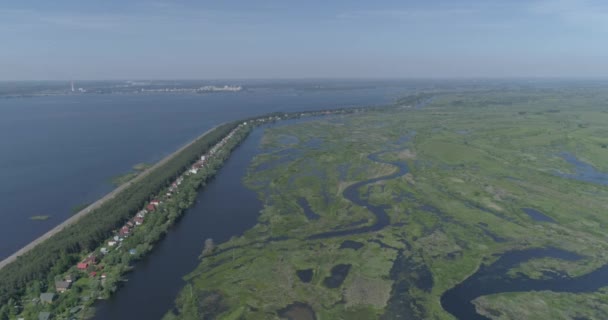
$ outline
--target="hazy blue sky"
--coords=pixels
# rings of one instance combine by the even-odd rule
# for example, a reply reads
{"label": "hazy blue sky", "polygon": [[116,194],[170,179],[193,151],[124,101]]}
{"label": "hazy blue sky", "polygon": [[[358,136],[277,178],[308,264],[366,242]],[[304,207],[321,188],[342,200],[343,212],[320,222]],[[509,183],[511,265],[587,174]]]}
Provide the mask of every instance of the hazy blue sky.
{"label": "hazy blue sky", "polygon": [[603,77],[608,75],[608,2],[593,0],[514,0],[378,1],[366,0],[306,1],[272,0],[157,1],[109,0],[98,1],[20,0],[0,3],[0,79],[114,79],[137,78],[207,78],[398,77],[510,77],[527,76],[550,77]]}

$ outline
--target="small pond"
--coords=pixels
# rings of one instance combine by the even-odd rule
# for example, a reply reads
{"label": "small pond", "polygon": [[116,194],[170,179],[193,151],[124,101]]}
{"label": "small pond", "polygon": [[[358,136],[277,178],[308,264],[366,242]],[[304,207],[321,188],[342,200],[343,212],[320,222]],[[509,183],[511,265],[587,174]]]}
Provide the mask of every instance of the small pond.
{"label": "small pond", "polygon": [[346,240],[342,242],[339,248],[340,249],[351,249],[358,250],[364,246],[364,244],[363,243],[351,240]]}
{"label": "small pond", "polygon": [[279,316],[283,319],[294,320],[317,320],[316,315],[312,307],[307,304],[298,302],[289,305],[285,308],[278,311]]}
{"label": "small pond", "polygon": [[541,212],[535,209],[531,208],[522,208],[521,210],[525,212],[529,217],[536,221],[543,222],[555,222],[555,220]]}
{"label": "small pond", "polygon": [[599,171],[594,167],[590,164],[583,161],[579,159],[574,155],[567,152],[563,152],[558,155],[567,162],[574,167],[575,174],[571,174],[559,173],[560,176],[581,181],[603,185],[608,185],[608,173],[606,173]]}
{"label": "small pond", "polygon": [[323,282],[326,287],[331,288],[337,288],[341,286],[348,274],[351,268],[351,264],[338,264],[331,269],[331,275],[325,278]]}
{"label": "small pond", "polygon": [[314,274],[313,269],[306,269],[302,270],[297,270],[296,273],[300,280],[305,283],[309,283],[312,279],[313,275]]}

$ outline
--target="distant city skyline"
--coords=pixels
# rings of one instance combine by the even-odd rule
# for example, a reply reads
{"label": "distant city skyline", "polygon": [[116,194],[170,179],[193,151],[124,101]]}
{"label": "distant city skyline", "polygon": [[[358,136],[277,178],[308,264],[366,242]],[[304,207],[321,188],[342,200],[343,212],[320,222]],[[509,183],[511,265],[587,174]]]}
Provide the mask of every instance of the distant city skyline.
{"label": "distant city skyline", "polygon": [[180,79],[348,78],[509,78],[515,77],[604,78],[608,75],[608,3],[596,0],[525,0],[503,1],[492,0],[438,1],[365,1],[351,0],[291,2],[274,0],[262,1],[121,1],[113,0],[94,2],[66,0],[52,1],[33,0],[0,3],[0,38],[2,42],[0,53],[0,80],[65,80]]}

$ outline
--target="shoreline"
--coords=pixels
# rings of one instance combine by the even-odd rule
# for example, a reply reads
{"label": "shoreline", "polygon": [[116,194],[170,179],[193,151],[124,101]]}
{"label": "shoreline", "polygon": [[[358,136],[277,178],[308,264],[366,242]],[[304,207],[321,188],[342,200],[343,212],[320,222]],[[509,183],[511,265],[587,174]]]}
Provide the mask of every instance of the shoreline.
{"label": "shoreline", "polygon": [[21,248],[1,261],[0,262],[0,270],[11,263],[17,260],[17,258],[35,248],[36,246],[45,241],[66,228],[78,222],[83,217],[87,215],[108,201],[112,199],[117,195],[133,184],[139,181],[175,157],[187,148],[194,144],[197,141],[212,132],[226,123],[221,123],[208,130],[182,147],[170,154],[139,174],[134,178],[118,187],[70,217]]}

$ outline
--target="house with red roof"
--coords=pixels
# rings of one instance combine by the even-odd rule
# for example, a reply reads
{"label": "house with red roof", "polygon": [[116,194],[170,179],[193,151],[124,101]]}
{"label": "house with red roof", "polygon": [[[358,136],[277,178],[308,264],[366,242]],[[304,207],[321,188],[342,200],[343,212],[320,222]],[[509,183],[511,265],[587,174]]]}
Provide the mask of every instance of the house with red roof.
{"label": "house with red roof", "polygon": [[126,236],[130,234],[130,230],[128,226],[124,226],[120,229],[119,234],[121,236]]}
{"label": "house with red roof", "polygon": [[96,256],[92,255],[90,255],[79,263],[77,265],[77,269],[82,270],[84,270],[88,269],[89,266],[92,266],[96,264],[97,263]]}

